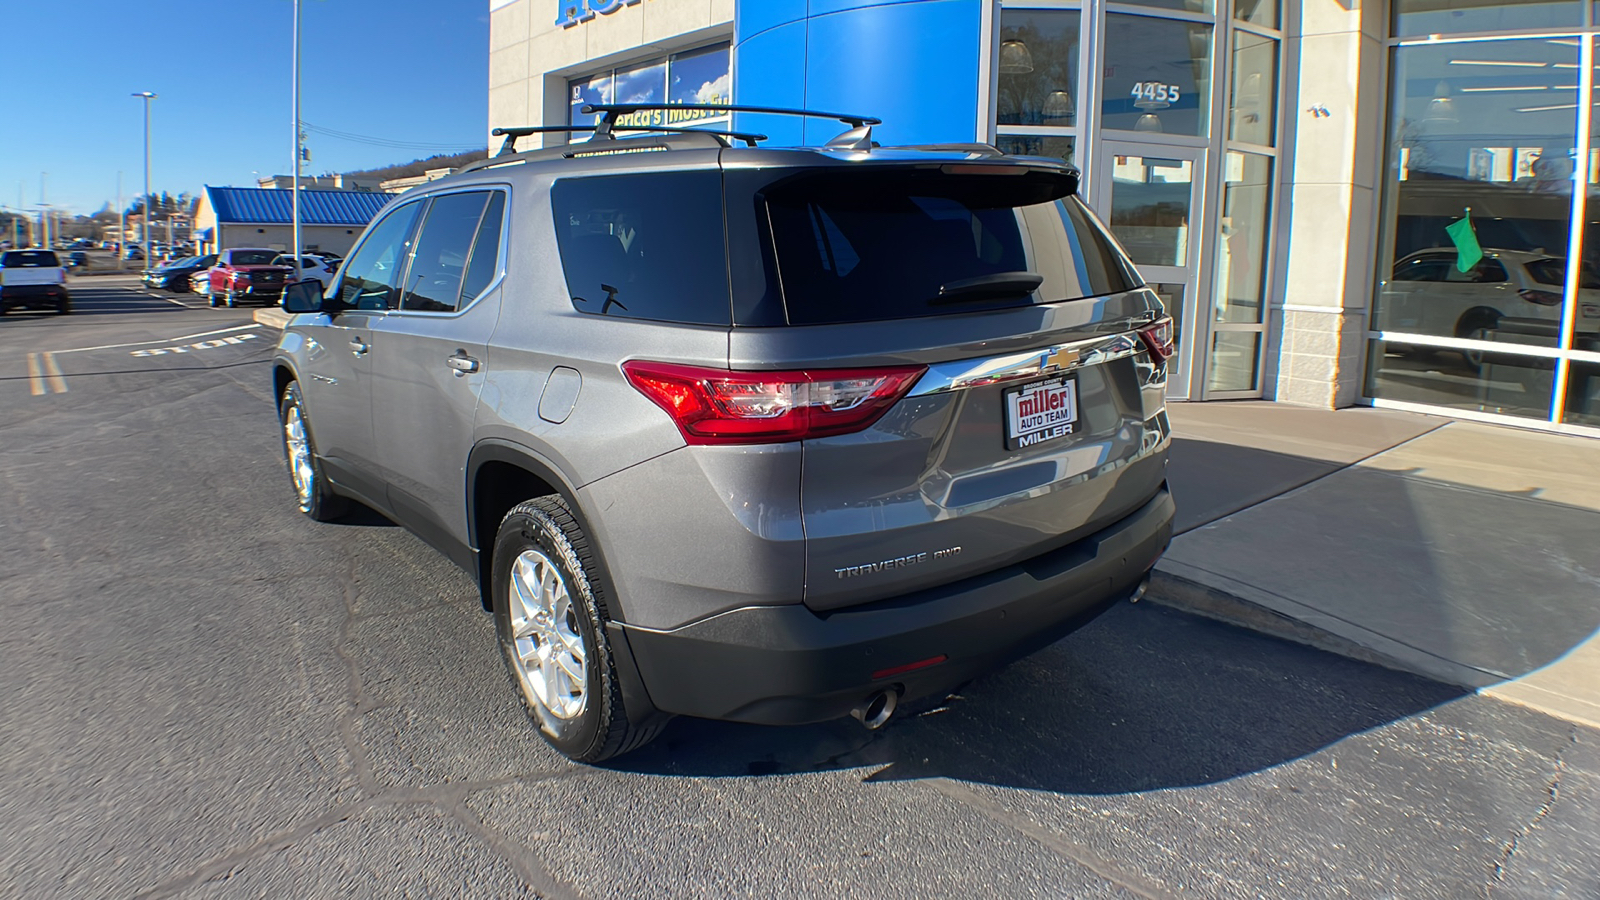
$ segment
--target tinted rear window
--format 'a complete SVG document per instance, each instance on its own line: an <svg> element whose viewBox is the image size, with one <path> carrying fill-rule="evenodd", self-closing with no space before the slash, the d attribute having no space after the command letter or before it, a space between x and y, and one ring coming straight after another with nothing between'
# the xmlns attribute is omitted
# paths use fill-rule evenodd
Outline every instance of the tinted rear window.
<svg viewBox="0 0 1600 900"><path fill-rule="evenodd" d="M269 250L239 250L229 252L231 265L240 266L273 265L279 254L275 251Z"/></svg>
<svg viewBox="0 0 1600 900"><path fill-rule="evenodd" d="M793 324L820 324L920 317L1077 299L1134 289L1142 282L1101 226L1074 196L1061 196L1068 183L1059 174L994 175L911 172L815 173L775 185L766 192L778 273L788 320Z"/></svg>
<svg viewBox="0 0 1600 900"><path fill-rule="evenodd" d="M51 251L9 251L0 256L0 267L10 268L55 267L60 265L57 255Z"/></svg>
<svg viewBox="0 0 1600 900"><path fill-rule="evenodd" d="M560 179L552 188L552 201L560 255L571 301L576 310L589 314L694 324L729 325L731 320L723 221L721 174L715 170Z"/></svg>

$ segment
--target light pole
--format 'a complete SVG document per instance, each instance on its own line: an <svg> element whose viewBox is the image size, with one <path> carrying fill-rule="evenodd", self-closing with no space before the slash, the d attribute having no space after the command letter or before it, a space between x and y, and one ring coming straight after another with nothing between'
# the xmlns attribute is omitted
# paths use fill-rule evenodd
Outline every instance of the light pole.
<svg viewBox="0 0 1600 900"><path fill-rule="evenodd" d="M291 77L292 107L292 219L292 254L295 282L303 278L301 255L303 249L301 229L300 165L302 153L301 136L299 79L300 73L300 22L301 0L293 0L292 72Z"/></svg>
<svg viewBox="0 0 1600 900"><path fill-rule="evenodd" d="M151 252L149 237L153 205L150 187L150 120L149 115L150 101L158 96L153 91L136 92L130 95L143 98L144 104L144 191L145 197L141 235L141 245L143 260L143 274L148 277Z"/></svg>

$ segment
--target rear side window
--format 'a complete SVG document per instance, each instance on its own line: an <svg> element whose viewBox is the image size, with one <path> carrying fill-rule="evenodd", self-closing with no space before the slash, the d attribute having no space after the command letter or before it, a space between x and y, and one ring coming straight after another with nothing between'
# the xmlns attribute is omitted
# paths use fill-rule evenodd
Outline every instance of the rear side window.
<svg viewBox="0 0 1600 900"><path fill-rule="evenodd" d="M56 267L60 265L57 255L51 251L9 251L0 256L0 267L10 268Z"/></svg>
<svg viewBox="0 0 1600 900"><path fill-rule="evenodd" d="M731 317L723 220L721 174L716 170L562 179L551 188L558 245L571 303L581 313L691 324L730 325Z"/></svg>
<svg viewBox="0 0 1600 900"><path fill-rule="evenodd" d="M1061 196L1068 184L1057 174L982 175L935 172L815 173L775 185L766 192L777 271L790 324L824 324L918 317L1077 299L1134 289L1142 282L1104 230L1074 196Z"/></svg>

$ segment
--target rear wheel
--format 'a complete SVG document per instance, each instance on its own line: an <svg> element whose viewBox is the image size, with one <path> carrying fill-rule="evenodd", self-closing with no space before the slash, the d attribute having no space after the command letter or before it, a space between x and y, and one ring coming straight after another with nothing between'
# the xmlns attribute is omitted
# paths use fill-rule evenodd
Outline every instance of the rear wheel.
<svg viewBox="0 0 1600 900"><path fill-rule="evenodd" d="M297 382L289 382L281 396L279 404L280 423L286 463L300 511L316 521L330 521L340 518L349 508L349 501L333 492L322 470Z"/></svg>
<svg viewBox="0 0 1600 900"><path fill-rule="evenodd" d="M660 734L665 718L637 727L629 724L605 627L608 615L589 539L566 504L557 496L529 500L513 508L501 522L493 552L492 584L496 630L504 661L523 708L548 743L564 755L579 762L594 763L638 748Z"/></svg>
<svg viewBox="0 0 1600 900"><path fill-rule="evenodd" d="M57 303L56 311L58 315L63 315L70 314L72 310L71 304L69 299L62 299Z"/></svg>

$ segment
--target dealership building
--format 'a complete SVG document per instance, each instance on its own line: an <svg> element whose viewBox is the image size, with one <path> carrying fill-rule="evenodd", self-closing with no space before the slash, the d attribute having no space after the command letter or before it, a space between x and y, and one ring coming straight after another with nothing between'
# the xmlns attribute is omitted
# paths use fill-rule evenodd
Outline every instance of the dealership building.
<svg viewBox="0 0 1600 900"><path fill-rule="evenodd" d="M1173 400L1263 398L1328 407L1369 404L1600 436L1600 226L1600 148L1591 98L1596 97L1596 5L1576 0L1399 0L1361 5L1338 0L571 0L491 0L490 126L585 124L582 105L595 102L714 103L809 108L881 117L874 137L884 144L982 141L1012 152L1065 158L1082 170L1081 196L1108 225L1179 321L1181 351L1169 379ZM820 144L843 128L835 122L739 113L731 127L768 134L774 144ZM729 118L686 113L672 122L729 127Z"/></svg>

